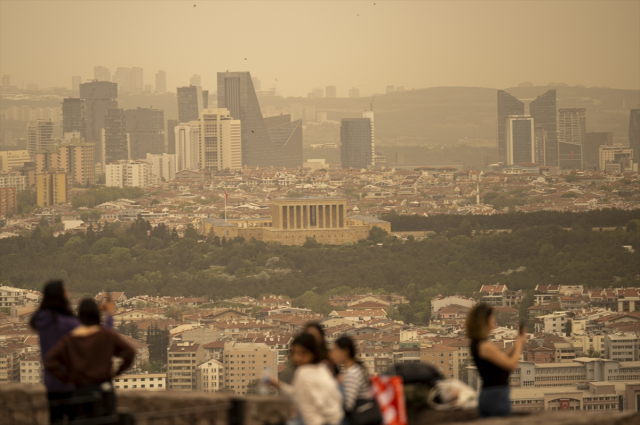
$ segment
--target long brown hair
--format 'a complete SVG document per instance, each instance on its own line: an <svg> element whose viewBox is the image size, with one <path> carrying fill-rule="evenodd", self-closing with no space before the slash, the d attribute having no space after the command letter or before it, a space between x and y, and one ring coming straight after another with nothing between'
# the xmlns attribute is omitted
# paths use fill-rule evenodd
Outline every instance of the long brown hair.
<svg viewBox="0 0 640 425"><path fill-rule="evenodd" d="M472 340L482 340L487 338L490 332L489 327L489 319L494 312L494 308L484 303L479 303L469 311L466 322L466 327L467 337Z"/></svg>

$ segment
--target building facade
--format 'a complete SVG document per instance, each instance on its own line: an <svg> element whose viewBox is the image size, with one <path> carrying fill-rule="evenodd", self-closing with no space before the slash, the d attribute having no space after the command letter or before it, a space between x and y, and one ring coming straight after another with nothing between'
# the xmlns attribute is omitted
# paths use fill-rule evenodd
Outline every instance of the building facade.
<svg viewBox="0 0 640 425"><path fill-rule="evenodd" d="M177 391L196 391L196 379L197 365L202 364L204 360L204 351L201 345L193 342L179 342L172 345L168 350L168 366L167 370L168 388Z"/></svg>
<svg viewBox="0 0 640 425"><path fill-rule="evenodd" d="M344 118L341 122L340 132L342 168L352 168L361 169L369 167L373 164L373 153L371 149L372 133L372 127L370 118Z"/></svg>
<svg viewBox="0 0 640 425"><path fill-rule="evenodd" d="M159 155L147 154L146 161L152 164L152 174L156 176L164 181L170 181L175 179L176 165L176 155L174 154L172 155L164 153Z"/></svg>
<svg viewBox="0 0 640 425"><path fill-rule="evenodd" d="M106 186L113 187L135 187L144 188L150 185L152 181L152 164L146 161L140 160L119 160L106 165Z"/></svg>
<svg viewBox="0 0 640 425"><path fill-rule="evenodd" d="M113 379L114 388L118 391L140 390L141 389L149 391L163 391L167 390L167 373L126 373Z"/></svg>
<svg viewBox="0 0 640 425"><path fill-rule="evenodd" d="M337 91L336 86L326 86L325 89L325 97L328 98L336 98L337 96Z"/></svg>
<svg viewBox="0 0 640 425"><path fill-rule="evenodd" d="M539 135L543 138L539 140L538 149L539 155L534 162L540 165L550 166L554 166L558 165L557 145L557 115L556 90L552 89L539 96L529 104L530 115L534 120L535 128L539 130Z"/></svg>
<svg viewBox="0 0 640 425"><path fill-rule="evenodd" d="M618 167L622 164L627 166L632 165L636 161L634 148L622 146L624 145L613 145L611 146L599 146L599 169L603 171L607 170L608 165L617 165Z"/></svg>
<svg viewBox="0 0 640 425"><path fill-rule="evenodd" d="M162 70L161 70L156 73L155 78L155 91L159 93L165 93L166 91L166 72Z"/></svg>
<svg viewBox="0 0 640 425"><path fill-rule="evenodd" d="M276 352L263 343L252 343L232 342L225 344L224 355L224 386L230 388L237 395L245 395L250 382L261 379L266 374L272 377L277 371L277 357Z"/></svg>
<svg viewBox="0 0 640 425"><path fill-rule="evenodd" d="M109 109L104 119L104 129L102 133L102 146L104 150L102 157L105 165L116 161L130 159L130 140L126 128L126 117L123 109Z"/></svg>
<svg viewBox="0 0 640 425"><path fill-rule="evenodd" d="M197 153L199 168L205 170L242 169L242 148L241 125L239 120L231 118L229 111L223 108L217 109L207 109L202 112L197 128L198 138L198 151Z"/></svg>
<svg viewBox="0 0 640 425"><path fill-rule="evenodd" d="M70 175L63 171L47 171L36 174L36 189L37 205L41 207L46 207L63 204L70 200L70 190L71 188Z"/></svg>
<svg viewBox="0 0 640 425"><path fill-rule="evenodd" d="M20 359L20 384L29 384L33 385L38 384L44 384L44 370L41 356L38 354L34 355L28 355Z"/></svg>
<svg viewBox="0 0 640 425"><path fill-rule="evenodd" d="M198 129L199 125L197 121L192 122L194 123L184 123L175 126L174 133L176 148L176 171L179 171L199 168L198 157L199 149L199 145L198 141L199 135L198 131L193 131L194 129Z"/></svg>
<svg viewBox="0 0 640 425"><path fill-rule="evenodd" d="M15 214L17 211L17 187L7 187L5 188L0 188L0 216L5 216L9 214Z"/></svg>
<svg viewBox="0 0 640 425"><path fill-rule="evenodd" d="M176 154L176 148L175 127L179 124L178 120L168 120L167 123L167 153L172 154Z"/></svg>
<svg viewBox="0 0 640 425"><path fill-rule="evenodd" d="M629 130L628 134L629 140L629 146L633 149L635 158L640 158L640 109L630 109Z"/></svg>
<svg viewBox="0 0 640 425"><path fill-rule="evenodd" d="M198 98L198 91L196 86L190 85L192 86L178 87L177 90L178 114L180 123L185 123L199 119Z"/></svg>
<svg viewBox="0 0 640 425"><path fill-rule="evenodd" d="M507 117L505 125L507 152L507 157L506 164L511 165L519 163L535 163L536 154L535 149L534 119L530 116L522 115L512 115Z"/></svg>
<svg viewBox="0 0 640 425"><path fill-rule="evenodd" d="M596 170L600 169L599 156L599 150L600 146L613 146L613 132L586 132L585 142L583 146L584 166L586 170Z"/></svg>
<svg viewBox="0 0 640 425"><path fill-rule="evenodd" d="M11 171L15 168L23 167L25 162L31 162L31 157L28 150L14 150L12 151L0 151L0 171L6 172Z"/></svg>
<svg viewBox="0 0 640 425"><path fill-rule="evenodd" d="M85 124L86 115L85 100L78 98L64 98L62 106L62 120L63 124L62 129L63 135L68 133L79 132L81 138L86 138L86 122Z"/></svg>
<svg viewBox="0 0 640 425"><path fill-rule="evenodd" d="M506 128L506 121L508 116L513 115L524 115L524 103L519 100L505 91L501 90L497 90L497 114L498 118L497 129L497 138L498 160L503 163L507 163L507 151Z"/></svg>
<svg viewBox="0 0 640 425"><path fill-rule="evenodd" d="M105 81L94 81L80 85L80 98L84 100L86 110L85 121L86 137L85 142L94 144L96 155L96 161L103 163L105 159L103 155L104 149L102 137L103 130L105 127L105 117L109 109L118 109L117 99L118 93L118 84Z"/></svg>
<svg viewBox="0 0 640 425"><path fill-rule="evenodd" d="M165 140L164 133L164 111L150 108L138 108L124 111L126 128L126 132L129 136L129 159L142 159L146 158L147 154L161 154L165 152L164 145Z"/></svg>
<svg viewBox="0 0 640 425"><path fill-rule="evenodd" d="M54 146L53 131L54 124L52 121L44 120L37 120L37 121L28 125L28 129L27 150L32 157L36 151L47 149Z"/></svg>
<svg viewBox="0 0 640 425"><path fill-rule="evenodd" d="M69 173L72 182L79 185L95 184L95 158L94 145L89 143L85 143L80 139L70 139L69 141L49 150L39 151L35 153L36 174L48 171L63 171Z"/></svg>
<svg viewBox="0 0 640 425"><path fill-rule="evenodd" d="M209 393L217 392L225 387L224 372L224 366L222 362L214 359L211 359L199 365L196 371L196 390L200 392Z"/></svg>

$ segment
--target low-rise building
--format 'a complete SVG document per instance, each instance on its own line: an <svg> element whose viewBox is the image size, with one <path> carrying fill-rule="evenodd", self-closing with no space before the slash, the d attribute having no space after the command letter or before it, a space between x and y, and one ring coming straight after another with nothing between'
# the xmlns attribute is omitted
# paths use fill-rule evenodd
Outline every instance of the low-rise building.
<svg viewBox="0 0 640 425"><path fill-rule="evenodd" d="M120 375L113 379L114 388L119 391L141 390L156 391L162 391L167 390L167 373L146 373L129 373Z"/></svg>
<svg viewBox="0 0 640 425"><path fill-rule="evenodd" d="M197 367L196 374L196 383L197 391L208 393L213 393L224 388L224 366L222 362L214 359L210 359Z"/></svg>
<svg viewBox="0 0 640 425"><path fill-rule="evenodd" d="M424 363L429 363L436 367L445 378L459 379L459 352L457 347L436 344L428 348L422 348L420 351L420 360Z"/></svg>
<svg viewBox="0 0 640 425"><path fill-rule="evenodd" d="M277 353L273 350L263 343L254 343L230 342L225 344L224 355L224 387L229 388L238 395L246 395L249 382L263 378L264 374L274 375L277 370Z"/></svg>
<svg viewBox="0 0 640 425"><path fill-rule="evenodd" d="M623 333L619 333L615 334L611 334L604 336L604 358L622 362L640 361L639 354L639 348L640 338L638 335Z"/></svg>
<svg viewBox="0 0 640 425"><path fill-rule="evenodd" d="M40 354L31 354L20 359L20 384L44 384L44 371Z"/></svg>

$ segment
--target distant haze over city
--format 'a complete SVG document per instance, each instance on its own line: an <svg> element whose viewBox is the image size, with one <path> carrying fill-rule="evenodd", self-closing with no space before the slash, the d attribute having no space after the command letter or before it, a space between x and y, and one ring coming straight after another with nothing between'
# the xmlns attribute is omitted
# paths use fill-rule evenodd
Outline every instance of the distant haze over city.
<svg viewBox="0 0 640 425"><path fill-rule="evenodd" d="M70 87L72 76L81 76L84 81L93 78L93 66L144 68L144 81L152 84L157 70L166 70L168 92L188 84L191 74L202 75L202 88L215 90L217 71L249 71L262 81L263 89L275 87L282 96L304 96L315 87L336 86L339 97L347 97L349 88L358 87L362 96L383 93L387 85L403 85L407 90L426 87L453 86L507 88L526 81L542 87L550 82L629 89L640 89L640 1L556 1L550 2L460 1L453 2L327 1L195 1L2 1L0 7L0 74L9 74L17 86L34 83L42 87Z"/></svg>

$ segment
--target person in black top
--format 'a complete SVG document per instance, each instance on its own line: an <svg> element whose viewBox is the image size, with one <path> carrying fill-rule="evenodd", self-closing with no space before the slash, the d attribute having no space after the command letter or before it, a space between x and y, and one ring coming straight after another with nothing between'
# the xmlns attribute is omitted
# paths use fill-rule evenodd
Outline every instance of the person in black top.
<svg viewBox="0 0 640 425"><path fill-rule="evenodd" d="M466 323L467 335L471 341L470 347L472 356L483 382L478 402L479 417L509 416L511 412L509 378L510 373L517 368L519 357L526 339L526 332L521 325L518 337L512 346L504 352L499 350L497 346L488 340L491 331L496 328L496 323L493 308L481 302L469 312Z"/></svg>

